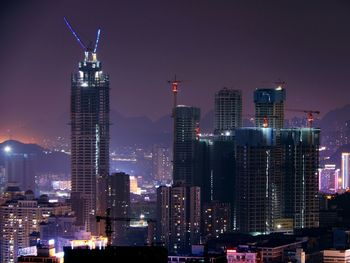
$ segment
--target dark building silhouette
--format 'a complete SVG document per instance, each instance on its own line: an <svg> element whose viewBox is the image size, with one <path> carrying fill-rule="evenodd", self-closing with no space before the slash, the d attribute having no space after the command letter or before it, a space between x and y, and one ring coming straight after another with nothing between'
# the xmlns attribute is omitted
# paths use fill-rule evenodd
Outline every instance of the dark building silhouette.
<svg viewBox="0 0 350 263"><path fill-rule="evenodd" d="M167 250L163 247L156 246L142 247L135 246L131 247L123 246L119 246L117 247L108 247L100 249L83 249L81 248L77 249L73 249L70 247L65 247L64 252L64 263L90 262L128 262L159 263L168 263L168 255Z"/></svg>
<svg viewBox="0 0 350 263"><path fill-rule="evenodd" d="M218 238L222 234L230 230L231 226L231 221L230 223L231 215L231 203L225 203L216 201L212 201L214 202L207 203L203 205L202 214L203 236L207 240L214 238Z"/></svg>
<svg viewBox="0 0 350 263"><path fill-rule="evenodd" d="M71 86L71 174L72 190L71 195L72 201L72 205L77 217L77 224L84 226L89 231L96 232L96 224L95 216L98 214L104 214L106 207L106 178L109 172L109 76L102 72L102 65L97 59L96 54L90 51L86 51L84 61L79 63L79 69L78 73L72 75Z"/></svg>
<svg viewBox="0 0 350 263"><path fill-rule="evenodd" d="M118 218L123 218L127 219L130 218L130 175L123 173L115 173L108 177L108 206L110 209L111 217ZM112 244L119 245L127 245L127 230L129 227L129 221L127 220L123 221L119 220L112 223L113 228L112 239Z"/></svg>
<svg viewBox="0 0 350 263"><path fill-rule="evenodd" d="M200 113L200 109L193 107L180 105L175 108L174 115L174 126L175 135L174 133L173 175L173 179L174 183L180 181L189 185L194 185L195 154L195 150L197 141L197 132L199 127Z"/></svg>
<svg viewBox="0 0 350 263"><path fill-rule="evenodd" d="M279 217L279 212L276 216L275 211L278 211L281 200L276 200L277 196L275 195L277 186L275 181L274 158L274 151L276 144L276 133L275 129L267 128L244 128L236 130L236 183L235 192L236 196L235 211L235 228L241 232L258 233L268 233L272 231L274 220ZM278 208L275 207L277 204Z"/></svg>
<svg viewBox="0 0 350 263"><path fill-rule="evenodd" d="M20 189L26 190L31 189L36 190L35 178L36 172L36 154L31 154L15 152L10 145L4 148L8 151L5 151L5 172L6 182L13 183L17 183Z"/></svg>
<svg viewBox="0 0 350 263"><path fill-rule="evenodd" d="M197 144L196 157L196 168L195 173L196 185L200 186L201 190L201 197L202 205L216 201L222 203L227 203L230 207L230 218L229 222L233 223L233 216L235 197L235 178L236 174L235 165L235 144L234 137L230 135L216 135L200 136ZM232 225L230 225L229 230L232 230Z"/></svg>
<svg viewBox="0 0 350 263"><path fill-rule="evenodd" d="M315 128L300 128L296 129L281 129L281 140L283 152L282 167L284 185L283 194L284 205L283 212L283 217L293 219L294 224L294 228L311 228L319 226L319 202L318 185L319 179L318 175L319 161L320 130Z"/></svg>

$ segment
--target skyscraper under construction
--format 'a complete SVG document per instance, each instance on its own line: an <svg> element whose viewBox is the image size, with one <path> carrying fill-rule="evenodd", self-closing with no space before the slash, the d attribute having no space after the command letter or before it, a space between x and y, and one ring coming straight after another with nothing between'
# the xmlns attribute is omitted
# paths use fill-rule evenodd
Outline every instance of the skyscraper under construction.
<svg viewBox="0 0 350 263"><path fill-rule="evenodd" d="M109 173L109 76L102 72L102 67L100 61L98 61L96 52L100 29L98 32L95 47L94 49L85 46L71 27L67 20L65 20L67 25L82 47L84 51L85 56L83 61L79 63L79 70L77 74L72 74L71 85L71 157L72 207L76 214L78 224L84 226L86 230L96 233L96 223L95 215L104 213L106 209L106 179Z"/></svg>

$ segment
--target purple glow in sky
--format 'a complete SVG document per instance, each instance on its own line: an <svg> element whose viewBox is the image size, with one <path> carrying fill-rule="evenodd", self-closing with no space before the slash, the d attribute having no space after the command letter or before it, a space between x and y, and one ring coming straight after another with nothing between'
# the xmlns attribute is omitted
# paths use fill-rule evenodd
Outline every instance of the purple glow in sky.
<svg viewBox="0 0 350 263"><path fill-rule="evenodd" d="M1 32L0 51L0 69L1 75L0 94L0 138L5 136L8 130L25 130L27 123L38 123L39 129L45 129L46 120L61 118L69 109L70 87L70 74L76 71L78 62L84 58L81 48L64 24L63 16L68 18L85 43L95 40L97 28L102 30L98 53L98 57L103 64L104 71L110 73L111 85L111 108L126 116L145 115L150 118L155 119L170 113L172 100L170 87L166 81L176 75L186 81L180 87L179 102L201 107L203 115L213 108L214 92L225 86L243 90L243 111L247 114L253 113L253 92L255 88L271 86L274 81L281 79L287 82L287 108L318 109L323 113L349 103L350 49L350 2L344 0L276 1L249 1L245 0L237 1L182 0L174 1L92 1L88 0L76 1L13 0L2 2L0 21Z"/></svg>

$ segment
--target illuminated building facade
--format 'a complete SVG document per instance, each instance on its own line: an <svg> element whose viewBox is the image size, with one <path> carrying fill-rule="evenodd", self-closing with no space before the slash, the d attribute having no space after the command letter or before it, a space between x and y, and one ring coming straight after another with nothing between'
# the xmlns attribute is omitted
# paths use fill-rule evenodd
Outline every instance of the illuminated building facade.
<svg viewBox="0 0 350 263"><path fill-rule="evenodd" d="M77 224L84 226L87 231L96 232L96 223L95 216L98 214L104 214L106 209L106 179L109 173L109 76L102 72L101 62L97 60L96 53L85 51L85 60L79 63L79 72L72 75L71 86L71 172L72 190L71 194L73 210L75 211L77 218Z"/></svg>
<svg viewBox="0 0 350 263"><path fill-rule="evenodd" d="M319 181L319 174L318 176L319 161L320 130L315 128L298 128L294 129L283 129L281 132L281 140L283 151L282 169L284 185L283 194L284 206L283 213L285 218L293 218L294 222L294 228L311 228L319 226L319 197L318 193L319 189L318 185Z"/></svg>
<svg viewBox="0 0 350 263"><path fill-rule="evenodd" d="M174 114L174 126L175 136L174 140L173 169L173 183L181 182L189 185L193 185L194 181L194 168L195 151L197 140L197 132L199 127L200 115L200 109L193 107L180 105L175 108Z"/></svg>
<svg viewBox="0 0 350 263"><path fill-rule="evenodd" d="M344 152L342 153L341 166L341 171L342 185L342 189L346 189L350 188L350 167L350 153L346 152Z"/></svg>
<svg viewBox="0 0 350 263"><path fill-rule="evenodd" d="M232 134L236 128L242 127L242 94L241 90L236 90L225 88L223 88L215 94L215 105L214 128L214 134L223 135L228 133Z"/></svg>
<svg viewBox="0 0 350 263"><path fill-rule="evenodd" d="M166 246L171 254L185 254L190 253L192 244L199 244L200 238L201 204L200 195L200 188L193 186L192 187L179 184L171 187L163 186L159 187L157 193L157 210L158 208L157 219L159 228L157 236L159 241L164 242Z"/></svg>
<svg viewBox="0 0 350 263"><path fill-rule="evenodd" d="M38 232L40 227L40 222L47 220L48 217L53 214L58 215L62 215L71 212L71 207L65 204L57 203L49 203L47 197L42 196L38 199L34 199L34 195L32 191L27 191L24 196L13 199L0 206L0 228L1 234L0 238L1 250L1 263L11 263L16 261L19 249L31 246L29 237L32 232Z"/></svg>
<svg viewBox="0 0 350 263"><path fill-rule="evenodd" d="M138 181L136 176L129 176L130 182L130 192L134 194L140 195L141 193L141 189L142 188L138 187Z"/></svg>
<svg viewBox="0 0 350 263"><path fill-rule="evenodd" d="M336 164L325 164L324 167L319 169L319 191L325 193L335 193L342 189L342 177L340 177L340 170L336 168Z"/></svg>

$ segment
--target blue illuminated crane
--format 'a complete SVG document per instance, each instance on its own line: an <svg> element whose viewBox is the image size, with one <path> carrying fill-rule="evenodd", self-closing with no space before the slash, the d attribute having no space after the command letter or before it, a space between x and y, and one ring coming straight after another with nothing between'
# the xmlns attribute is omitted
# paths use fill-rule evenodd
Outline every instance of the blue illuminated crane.
<svg viewBox="0 0 350 263"><path fill-rule="evenodd" d="M83 50L85 52L91 52L95 54L97 50L100 37L101 31L101 29L99 29L97 30L97 34L95 43L94 48L93 50L85 45L84 43L75 31L71 25L66 18L67 17L64 17L64 21L68 28L72 33Z"/></svg>

